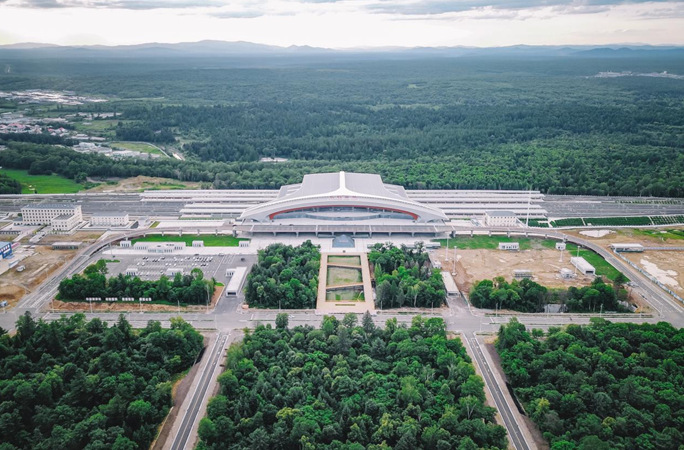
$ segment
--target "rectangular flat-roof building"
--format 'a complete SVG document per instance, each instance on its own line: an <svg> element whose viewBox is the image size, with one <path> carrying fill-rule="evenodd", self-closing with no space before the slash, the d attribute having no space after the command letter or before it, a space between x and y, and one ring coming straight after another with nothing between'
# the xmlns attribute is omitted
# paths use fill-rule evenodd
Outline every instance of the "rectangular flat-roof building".
<svg viewBox="0 0 684 450"><path fill-rule="evenodd" d="M519 279L530 279L534 276L533 275L532 271L527 269L515 269L514 271L513 269L513 274L514 278Z"/></svg>
<svg viewBox="0 0 684 450"><path fill-rule="evenodd" d="M70 214L62 214L55 217L51 220L51 225L53 230L60 231L67 231L71 230L75 227L81 222L80 217L75 214Z"/></svg>
<svg viewBox="0 0 684 450"><path fill-rule="evenodd" d="M241 290L245 280L247 273L247 267L237 267L233 269L229 269L228 275L232 271L231 277L225 289L225 295L238 295Z"/></svg>
<svg viewBox="0 0 684 450"><path fill-rule="evenodd" d="M500 250L515 251L519 251L520 247L518 242L502 242L498 244L498 249Z"/></svg>
<svg viewBox="0 0 684 450"><path fill-rule="evenodd" d="M503 227L516 226L518 222L516 213L512 211L486 211L484 217L484 221L486 226L491 226L496 227L498 226Z"/></svg>
<svg viewBox="0 0 684 450"><path fill-rule="evenodd" d="M644 248L642 244L630 243L615 243L610 245L611 249L616 252L643 252Z"/></svg>
<svg viewBox="0 0 684 450"><path fill-rule="evenodd" d="M129 215L126 213L98 213L92 215L90 220L91 226L98 227L123 227L129 224Z"/></svg>
<svg viewBox="0 0 684 450"><path fill-rule="evenodd" d="M459 295L459 291L457 286L452 276L449 272L445 271L441 271L441 275L443 279L444 284L447 295Z"/></svg>
<svg viewBox="0 0 684 450"><path fill-rule="evenodd" d="M12 243L10 242L6 242L2 241L1 243L0 241L0 256L4 259L10 257L12 254Z"/></svg>
<svg viewBox="0 0 684 450"><path fill-rule="evenodd" d="M571 257L571 262L582 274L590 276L595 276L596 272L594 266L590 264L582 257Z"/></svg>
<svg viewBox="0 0 684 450"><path fill-rule="evenodd" d="M35 204L33 205L28 205L21 208L22 218L22 222L26 225L46 225L51 224L52 220L57 217L63 215L75 215L77 222L82 221L82 216L81 205L75 204Z"/></svg>
<svg viewBox="0 0 684 450"><path fill-rule="evenodd" d="M56 242L52 244L52 249L55 250L68 250L77 249L81 247L82 242L72 241L65 241L61 242Z"/></svg>

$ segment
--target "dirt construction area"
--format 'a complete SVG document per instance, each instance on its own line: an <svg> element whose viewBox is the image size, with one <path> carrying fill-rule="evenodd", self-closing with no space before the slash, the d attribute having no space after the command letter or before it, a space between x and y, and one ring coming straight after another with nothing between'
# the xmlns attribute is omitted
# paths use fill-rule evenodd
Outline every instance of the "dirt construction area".
<svg viewBox="0 0 684 450"><path fill-rule="evenodd" d="M647 250L642 253L621 253L625 258L632 262L678 294L684 297L684 251ZM665 229L643 229L595 230L594 237L585 232L569 232L597 244L609 250L610 243L634 243L641 244L645 247L684 247L684 241L679 234L671 232L678 228L669 228Z"/></svg>
<svg viewBox="0 0 684 450"><path fill-rule="evenodd" d="M53 250L49 247L36 246L34 254L22 260L20 264L26 267L22 272L17 272L16 268L11 269L0 276L0 299L9 301L10 308L17 304L20 299L26 294L31 292L44 281L47 277L73 258L77 252L76 250Z"/></svg>
<svg viewBox="0 0 684 450"><path fill-rule="evenodd" d="M583 286L591 284L592 278L584 277L579 273L576 279L565 280L560 277L560 268L575 269L570 263L570 256L567 251L563 252L563 262L560 261L560 251L541 247L527 250L514 251L483 249L460 249L456 251L457 261L455 265L456 273L454 279L460 291L468 293L476 282L486 279L502 276L508 281L513 280L513 270L530 270L533 275L532 280L542 285L549 287L567 288L571 286ZM454 267L453 256L453 250L449 250L449 261L446 260L445 248L437 250L437 259L442 263L442 269L452 272Z"/></svg>

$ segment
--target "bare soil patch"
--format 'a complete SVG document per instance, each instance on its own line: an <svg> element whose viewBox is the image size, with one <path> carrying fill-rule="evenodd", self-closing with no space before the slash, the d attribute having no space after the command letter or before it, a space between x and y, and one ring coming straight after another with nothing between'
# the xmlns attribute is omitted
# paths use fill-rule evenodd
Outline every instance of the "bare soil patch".
<svg viewBox="0 0 684 450"><path fill-rule="evenodd" d="M668 286L680 295L684 295L684 251L662 251L648 250L642 253L622 253L628 260L645 270L651 266L641 264L643 259L657 266L657 272L664 271L675 271L676 275L670 274L669 277L676 279L678 286ZM619 229L614 233L598 238L593 238L581 235L575 231L567 232L595 243L608 250L611 243L634 243L641 244L647 247L679 247L684 246L684 239L664 239L659 237L660 233L655 229L651 235L645 233L641 230L629 229ZM684 229L683 227L666 227L667 230L678 229ZM660 275L654 273L651 275Z"/></svg>
<svg viewBox="0 0 684 450"><path fill-rule="evenodd" d="M40 245L50 245L57 242L82 242L85 244L93 243L103 235L103 231L79 231L72 234L46 234L40 241Z"/></svg>
<svg viewBox="0 0 684 450"><path fill-rule="evenodd" d="M53 273L74 257L78 251L74 250L53 250L48 247L37 246L34 254L21 261L20 265L25 266L25 270L21 272L17 272L15 267L9 270L0 276L0 295L4 300L8 300L10 307L15 306L22 297L31 292Z"/></svg>
<svg viewBox="0 0 684 450"><path fill-rule="evenodd" d="M672 290L682 296L684 296L684 251L646 251L642 253L624 253L623 256L658 279ZM668 281L674 281L678 284L674 285ZM662 278L664 274L668 279ZM667 275L662 273L667 271ZM650 264L644 264L645 261Z"/></svg>
<svg viewBox="0 0 684 450"><path fill-rule="evenodd" d="M565 280L560 277L560 268L574 269L570 262L570 256L567 251L563 252L563 262L560 261L560 251L553 249L540 248L528 250L514 251L479 249L456 249L457 261L455 267L456 274L454 279L460 291L469 293L475 282L500 276L510 281L513 277L513 271L517 269L531 270L533 274L532 280L544 286L562 288L589 285L592 279L580 276L571 280ZM437 253L437 258L441 263L444 270L452 271L454 267L453 256L453 250L449 250L449 262L445 258L445 249L439 249Z"/></svg>

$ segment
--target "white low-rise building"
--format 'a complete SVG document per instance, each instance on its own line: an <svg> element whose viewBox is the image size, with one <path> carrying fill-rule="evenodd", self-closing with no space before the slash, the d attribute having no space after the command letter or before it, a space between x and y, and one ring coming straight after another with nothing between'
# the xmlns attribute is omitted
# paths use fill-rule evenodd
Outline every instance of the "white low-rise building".
<svg viewBox="0 0 684 450"><path fill-rule="evenodd" d="M517 216L515 212L511 211L485 211L484 221L486 226L497 227L504 227L517 226L518 222Z"/></svg>
<svg viewBox="0 0 684 450"><path fill-rule="evenodd" d="M66 215L75 216L77 223L83 220L82 216L81 205L75 204L37 204L33 205L28 205L21 208L22 222L26 225L46 225L51 224L52 220L59 216Z"/></svg>
<svg viewBox="0 0 684 450"><path fill-rule="evenodd" d="M519 251L520 247L518 242L502 242L498 244L498 249L500 250L515 251Z"/></svg>
<svg viewBox="0 0 684 450"><path fill-rule="evenodd" d="M591 276L595 276L596 272L594 266L590 264L582 257L571 257L571 262L577 269L579 271L584 275Z"/></svg>
<svg viewBox="0 0 684 450"><path fill-rule="evenodd" d="M63 214L53 218L51 222L52 229L56 231L67 231L71 230L77 226L81 221L77 215L73 214Z"/></svg>
<svg viewBox="0 0 684 450"><path fill-rule="evenodd" d="M126 213L98 213L91 216L90 221L91 226L96 227L123 227L129 224L129 215Z"/></svg>
<svg viewBox="0 0 684 450"><path fill-rule="evenodd" d="M610 245L611 249L616 252L644 252L644 247L642 244L630 243L614 243Z"/></svg>

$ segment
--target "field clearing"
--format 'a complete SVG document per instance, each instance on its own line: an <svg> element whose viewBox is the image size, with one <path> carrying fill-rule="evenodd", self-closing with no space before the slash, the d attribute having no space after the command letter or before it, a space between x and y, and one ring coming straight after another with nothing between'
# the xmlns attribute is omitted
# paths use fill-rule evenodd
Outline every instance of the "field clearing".
<svg viewBox="0 0 684 450"><path fill-rule="evenodd" d="M74 122L74 126L78 132L94 132L100 134L108 131L113 133L119 121L120 120L94 120L86 122Z"/></svg>
<svg viewBox="0 0 684 450"><path fill-rule="evenodd" d="M471 237L467 236L457 236L448 240L449 249L457 248L458 249L488 249L493 250L498 249L498 244L502 243L519 242L521 250L537 249L544 248L554 249L557 241L548 239L547 240L518 237L510 237L494 235L495 236L479 235L475 235ZM439 242L444 248L447 243L447 239L439 239L434 242Z"/></svg>
<svg viewBox="0 0 684 450"><path fill-rule="evenodd" d="M200 183L194 182L182 182L168 178L140 176L122 179L117 181L112 184L104 183L88 191L89 192L139 192L147 190L182 189L199 189Z"/></svg>
<svg viewBox="0 0 684 450"><path fill-rule="evenodd" d="M681 296L684 296L684 251L647 251L643 253L622 253L626 258L653 276L672 290Z"/></svg>
<svg viewBox="0 0 684 450"><path fill-rule="evenodd" d="M32 193L45 194L76 193L84 189L83 185L77 183L72 180L56 175L29 175L27 170L7 169L0 169L0 173L8 176L20 182L22 186L22 194L28 194Z"/></svg>
<svg viewBox="0 0 684 450"><path fill-rule="evenodd" d="M154 146L150 144L142 142L132 142L118 141L114 141L109 143L110 147L114 148L131 150L136 151L152 154L157 154L165 157L164 153Z"/></svg>
<svg viewBox="0 0 684 450"><path fill-rule="evenodd" d="M327 285L328 287L362 282L362 273L360 267L359 269L340 267L328 266L327 273Z"/></svg>
<svg viewBox="0 0 684 450"><path fill-rule="evenodd" d="M340 264L354 266L361 266L361 261L360 256L349 256L333 255L328 256L328 264Z"/></svg>
<svg viewBox="0 0 684 450"><path fill-rule="evenodd" d="M533 274L532 280L544 286L558 288L567 288L571 286L583 286L591 284L592 278L579 275L576 279L568 280L560 278L560 268L574 269L569 260L570 255L567 251L563 252L563 262L560 261L560 251L542 248L534 250L509 251L484 249L465 249L456 251L457 261L455 265L456 273L455 279L458 289L468 294L475 283L482 280L501 276L509 281L513 279L513 270L522 269L531 270ZM454 268L453 251L449 251L449 260L445 261L446 251L443 247L436 252L437 258L442 264L442 268L451 272Z"/></svg>
<svg viewBox="0 0 684 450"><path fill-rule="evenodd" d="M593 238L585 236L580 236L610 251L610 243L632 243L641 244L647 247L652 246L679 247L684 246L684 227L665 227L661 229L619 229L615 232L598 238ZM674 278L677 284L669 287L680 295L684 295L684 251L646 251L641 253L622 253L622 255L641 268L647 271L657 278L662 277ZM662 273L668 271L674 271L676 275ZM568 234L579 235L576 231ZM643 259L647 264L642 263Z"/></svg>
<svg viewBox="0 0 684 450"><path fill-rule="evenodd" d="M347 289L342 289L328 290L326 293L326 301L365 301L364 293L362 288L357 289L349 288Z"/></svg>
<svg viewBox="0 0 684 450"><path fill-rule="evenodd" d="M25 266L24 272L17 272L15 268L9 270L0 276L0 297L9 302L10 307L14 307L24 295L32 291L53 273L73 258L76 254L78 250L53 250L49 247L37 246L36 252L32 255L24 259L20 264Z"/></svg>
<svg viewBox="0 0 684 450"><path fill-rule="evenodd" d="M133 239L133 245L137 242L185 242L187 246L191 246L193 241L199 240L204 241L204 245L208 247L237 247L240 241L246 241L250 239L238 238L227 235L199 235L185 235L181 236L175 235L169 235L153 234L141 238Z"/></svg>

